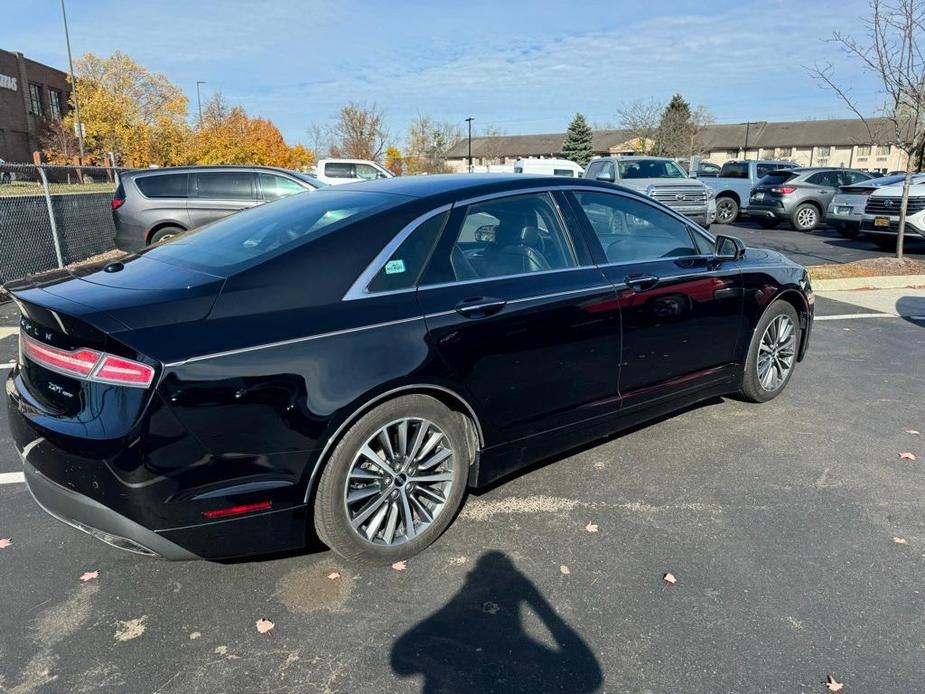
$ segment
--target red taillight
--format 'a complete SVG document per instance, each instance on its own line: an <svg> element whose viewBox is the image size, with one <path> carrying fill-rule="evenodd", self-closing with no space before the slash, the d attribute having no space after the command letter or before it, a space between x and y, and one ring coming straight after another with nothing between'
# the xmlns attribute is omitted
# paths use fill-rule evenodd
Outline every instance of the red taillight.
<svg viewBox="0 0 925 694"><path fill-rule="evenodd" d="M796 187L783 186L785 187L777 187L771 188L771 192L776 193L787 195L785 194L791 194L796 191Z"/></svg>
<svg viewBox="0 0 925 694"><path fill-rule="evenodd" d="M93 380L122 385L128 385L142 387L148 387L154 379L154 369L150 366L134 361L110 355L104 355L102 362L93 375Z"/></svg>
<svg viewBox="0 0 925 694"><path fill-rule="evenodd" d="M58 373L80 379L126 386L147 388L152 382L154 377L154 368L142 363L86 348L71 350L65 350L50 346L22 333L20 335L23 355L35 363Z"/></svg>
<svg viewBox="0 0 925 694"><path fill-rule="evenodd" d="M101 356L100 352L88 349L81 349L73 351L62 350L42 343L28 336L21 334L23 353L33 361L53 371L80 378L89 378Z"/></svg>
<svg viewBox="0 0 925 694"><path fill-rule="evenodd" d="M112 210L116 210L124 204L124 198L114 197L111 201L111 206Z"/></svg>
<svg viewBox="0 0 925 694"><path fill-rule="evenodd" d="M262 501L253 503L234 506L227 508L204 511L202 514L206 519L216 519L239 515L253 512L269 510L272 508L272 501Z"/></svg>

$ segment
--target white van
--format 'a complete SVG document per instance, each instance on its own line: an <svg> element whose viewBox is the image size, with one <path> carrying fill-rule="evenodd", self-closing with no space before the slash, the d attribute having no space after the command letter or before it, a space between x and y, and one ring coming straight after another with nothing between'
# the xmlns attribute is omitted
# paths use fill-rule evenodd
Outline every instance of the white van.
<svg viewBox="0 0 925 694"><path fill-rule="evenodd" d="M336 185L360 181L366 181L392 177L394 174L375 162L367 160L351 159L321 159L317 164L314 170L314 177L329 185Z"/></svg>
<svg viewBox="0 0 925 694"><path fill-rule="evenodd" d="M535 174L540 174L571 177L582 177L584 172L584 168L572 161L564 159L522 158L516 161L514 167L514 173Z"/></svg>

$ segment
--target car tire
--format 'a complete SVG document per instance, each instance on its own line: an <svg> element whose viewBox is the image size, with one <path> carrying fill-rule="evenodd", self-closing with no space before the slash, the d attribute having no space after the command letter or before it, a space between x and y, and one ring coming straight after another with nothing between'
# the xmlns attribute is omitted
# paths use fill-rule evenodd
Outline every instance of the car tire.
<svg viewBox="0 0 925 694"><path fill-rule="evenodd" d="M742 385L739 395L746 401L757 403L767 402L781 393L789 382L795 367L800 344L801 332L798 314L793 306L786 301L778 300L769 306L760 319L754 331L744 369ZM791 332L781 335L788 324ZM770 372L771 378L766 378Z"/></svg>
<svg viewBox="0 0 925 694"><path fill-rule="evenodd" d="M810 203L802 203L796 207L791 216L791 222L793 226L797 231L806 232L811 232L819 225L821 216L818 208L814 205Z"/></svg>
<svg viewBox="0 0 925 694"><path fill-rule="evenodd" d="M371 565L386 565L413 556L434 542L452 522L463 501L472 454L465 417L427 395L406 395L380 405L364 415L348 429L334 449L322 473L314 503L314 525L319 539L339 555L351 561ZM432 477L447 476L446 468L452 471L452 479L432 484L427 495L423 494L421 477L415 477L415 462L422 464L442 455L446 458L429 470ZM409 456L415 447L423 452L428 441L416 446L418 433L426 421L429 426L423 437L427 440L441 432L443 436L425 455ZM402 421L408 422L403 453L399 428ZM388 456L381 439L383 430L395 457ZM420 509L421 504L433 515L429 523ZM379 459L377 464L363 450L372 449ZM442 505L429 494L434 492L443 499ZM406 514L411 514L411 523L405 522ZM416 526L415 513L422 523Z"/></svg>
<svg viewBox="0 0 925 694"><path fill-rule="evenodd" d="M897 247L897 236L871 235L871 239L874 244L879 250L887 252L895 252Z"/></svg>
<svg viewBox="0 0 925 694"><path fill-rule="evenodd" d="M860 234L859 224L854 224L841 223L834 225L839 235L846 238L857 238Z"/></svg>
<svg viewBox="0 0 925 694"><path fill-rule="evenodd" d="M739 203L733 198L724 196L716 199L716 214L715 223L724 224L731 224L736 221L739 215Z"/></svg>
<svg viewBox="0 0 925 694"><path fill-rule="evenodd" d="M152 245L166 241L181 233L183 233L185 230L177 226L166 226L159 229L153 234L150 236L149 245Z"/></svg>
<svg viewBox="0 0 925 694"><path fill-rule="evenodd" d="M772 229L778 227L779 221L775 218L759 218L757 221L760 226L766 229Z"/></svg>

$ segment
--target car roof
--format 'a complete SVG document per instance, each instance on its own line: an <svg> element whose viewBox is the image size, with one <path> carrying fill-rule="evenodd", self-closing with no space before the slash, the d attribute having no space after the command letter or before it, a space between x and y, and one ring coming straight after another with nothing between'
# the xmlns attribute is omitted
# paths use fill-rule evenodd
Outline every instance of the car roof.
<svg viewBox="0 0 925 694"><path fill-rule="evenodd" d="M120 176L127 177L137 177L147 175L152 175L170 173L180 173L214 171L265 171L291 174L299 172L279 167L275 167L259 165L190 165L186 166L180 166L164 167L141 169L133 169L120 172Z"/></svg>
<svg viewBox="0 0 925 694"><path fill-rule="evenodd" d="M618 187L608 183L576 178L525 174L438 174L423 176L399 176L392 178L345 184L334 188L345 190L387 193L417 198L446 194L458 198L460 194L466 194L472 197L499 192L540 187L573 186L577 185L598 187L612 190Z"/></svg>

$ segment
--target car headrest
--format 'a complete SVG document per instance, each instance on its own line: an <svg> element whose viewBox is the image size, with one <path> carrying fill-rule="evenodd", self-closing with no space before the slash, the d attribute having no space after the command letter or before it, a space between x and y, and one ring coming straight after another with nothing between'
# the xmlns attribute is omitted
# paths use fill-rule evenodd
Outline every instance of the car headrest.
<svg viewBox="0 0 925 694"><path fill-rule="evenodd" d="M535 226L525 226L521 232L521 240L523 244L535 248L539 247L541 243L541 237L540 230Z"/></svg>

